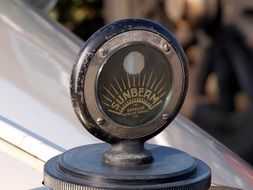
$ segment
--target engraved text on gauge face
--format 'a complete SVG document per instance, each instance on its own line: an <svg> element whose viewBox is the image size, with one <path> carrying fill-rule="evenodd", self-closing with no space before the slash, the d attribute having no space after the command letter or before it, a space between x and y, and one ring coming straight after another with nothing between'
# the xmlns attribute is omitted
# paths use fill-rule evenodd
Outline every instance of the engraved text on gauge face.
<svg viewBox="0 0 253 190"><path fill-rule="evenodd" d="M103 113L110 119L115 122L125 126L136 126L146 124L156 118L163 110L170 100L172 85L172 78L171 69L165 57L156 49L151 46L148 46L144 44L134 44L124 47L111 54L104 64L102 69L97 78L97 86L96 90L97 100Z"/></svg>

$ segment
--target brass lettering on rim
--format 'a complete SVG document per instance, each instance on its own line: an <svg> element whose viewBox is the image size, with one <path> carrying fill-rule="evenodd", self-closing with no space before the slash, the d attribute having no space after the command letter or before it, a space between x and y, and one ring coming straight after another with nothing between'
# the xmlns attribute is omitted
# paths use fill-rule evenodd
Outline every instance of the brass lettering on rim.
<svg viewBox="0 0 253 190"><path fill-rule="evenodd" d="M142 74L135 75L131 75L127 74L119 78L114 77L114 83L106 86L103 86L104 92L102 95L102 99L101 103L106 106L108 111L117 115L125 117L129 116L133 117L138 118L139 114L147 113L152 110L163 102L163 98L168 93L166 88L167 82L164 80L165 76L158 77L153 75L153 72L149 73Z"/></svg>

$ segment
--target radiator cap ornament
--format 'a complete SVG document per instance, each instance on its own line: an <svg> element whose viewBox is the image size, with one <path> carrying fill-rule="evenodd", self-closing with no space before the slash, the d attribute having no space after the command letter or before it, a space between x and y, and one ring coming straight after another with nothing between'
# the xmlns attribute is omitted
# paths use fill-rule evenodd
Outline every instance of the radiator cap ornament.
<svg viewBox="0 0 253 190"><path fill-rule="evenodd" d="M114 22L97 31L85 44L81 50L71 76L71 96L74 109L83 126L92 134L106 143L81 146L67 151L62 154L51 159L44 166L44 184L52 189L172 189L197 189L206 190L210 187L211 175L210 168L203 162L177 149L144 143L145 141L153 137L167 127L177 114L183 103L186 94L188 77L187 64L182 48L170 32L158 24L148 20L138 19L127 19Z"/></svg>

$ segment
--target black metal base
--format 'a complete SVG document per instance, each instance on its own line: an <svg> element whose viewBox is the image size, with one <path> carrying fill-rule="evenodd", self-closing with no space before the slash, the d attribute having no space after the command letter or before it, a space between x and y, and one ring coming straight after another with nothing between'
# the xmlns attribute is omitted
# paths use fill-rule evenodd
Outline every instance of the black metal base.
<svg viewBox="0 0 253 190"><path fill-rule="evenodd" d="M150 163L132 167L123 167L106 164L102 161L102 156L104 152L110 148L110 145L103 143L101 144L96 144L83 146L71 149L62 154L51 159L45 164L44 171L44 184L53 189L69 190L72 189L86 190L90 189L94 190L99 189L148 189L189 190L193 189L196 190L206 190L210 187L211 175L210 169L206 164L199 160L190 156L186 153L176 149L162 146L145 144L145 148L151 151L154 160Z"/></svg>

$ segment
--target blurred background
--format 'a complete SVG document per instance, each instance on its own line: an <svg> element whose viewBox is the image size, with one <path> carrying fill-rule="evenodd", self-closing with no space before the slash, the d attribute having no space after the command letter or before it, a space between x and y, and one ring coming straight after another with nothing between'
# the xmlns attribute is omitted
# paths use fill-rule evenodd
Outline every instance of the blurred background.
<svg viewBox="0 0 253 190"><path fill-rule="evenodd" d="M147 18L162 24L175 34L185 51L189 65L190 78L188 94L184 106L180 112L186 116L250 163L253 164L253 109L252 105L253 91L253 0L137 0L106 0L102 1L94 0L59 0L54 9L50 12L50 16L57 20L85 41L97 30L106 24L119 19L132 17Z"/></svg>

